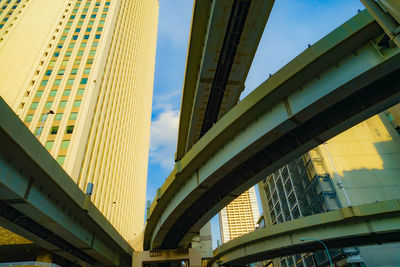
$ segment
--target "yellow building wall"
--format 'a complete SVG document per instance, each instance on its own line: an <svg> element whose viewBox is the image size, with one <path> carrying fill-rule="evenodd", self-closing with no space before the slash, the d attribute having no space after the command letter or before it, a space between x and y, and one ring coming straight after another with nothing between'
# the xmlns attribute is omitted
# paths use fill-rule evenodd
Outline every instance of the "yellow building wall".
<svg viewBox="0 0 400 267"><path fill-rule="evenodd" d="M347 193L349 197L351 206L372 202L399 198L400 193L400 140L399 135L383 112L357 125L328 141L326 145L318 146L330 176L337 182L340 177L342 180L344 189ZM347 206L345 199L343 190L337 189L339 195L343 205Z"/></svg>
<svg viewBox="0 0 400 267"><path fill-rule="evenodd" d="M117 0L113 1L97 0L21 0L0 30L0 94L83 191L89 182L95 183L91 199L127 241L132 242L143 231L152 98L158 14L158 0ZM18 0L12 0L6 10L13 7Z"/></svg>
<svg viewBox="0 0 400 267"><path fill-rule="evenodd" d="M11 107L16 111L22 108L17 106L25 103L22 99L27 92L32 92L29 89L31 81L35 79L35 73L38 61L49 49L47 46L50 40L52 32L66 3L64 0L22 0L17 4L17 0L13 0L8 4L4 1L0 2L0 10L4 10L0 16L0 25L3 25L0 31L0 94ZM2 21L7 17L7 22ZM6 5L6 9L1 9ZM13 15L8 15L11 11ZM12 9L13 5L17 8Z"/></svg>

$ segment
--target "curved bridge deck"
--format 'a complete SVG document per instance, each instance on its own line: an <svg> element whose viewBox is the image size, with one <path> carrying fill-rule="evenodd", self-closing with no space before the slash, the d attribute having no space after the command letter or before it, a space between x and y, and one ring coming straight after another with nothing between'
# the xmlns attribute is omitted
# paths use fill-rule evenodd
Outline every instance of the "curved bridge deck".
<svg viewBox="0 0 400 267"><path fill-rule="evenodd" d="M300 238L304 237L313 238L321 240L326 244L328 248L338 248L370 244L380 244L386 242L391 242L400 241L400 200L392 200L383 202L367 204L358 206L345 208L316 215L314 215L268 227L264 229L259 229L253 232L230 241L217 248L214 252L214 258L208 262L207 266L211 266L212 263L216 262L227 265L241 265L273 258L319 250L323 249L322 245L317 242L301 242Z"/></svg>

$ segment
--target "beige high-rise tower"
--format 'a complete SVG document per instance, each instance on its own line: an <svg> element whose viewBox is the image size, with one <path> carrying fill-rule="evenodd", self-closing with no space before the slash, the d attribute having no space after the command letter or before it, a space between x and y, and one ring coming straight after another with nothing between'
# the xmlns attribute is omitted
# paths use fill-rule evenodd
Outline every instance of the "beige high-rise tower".
<svg viewBox="0 0 400 267"><path fill-rule="evenodd" d="M143 230L149 140L158 12L158 0L2 0L0 4L0 94L83 191L90 182L94 185L91 199L129 243Z"/></svg>
<svg viewBox="0 0 400 267"><path fill-rule="evenodd" d="M220 231L222 243L228 242L230 240L253 231L255 230L259 216L258 206L254 187L253 187L243 193L237 198L230 203L224 208L223 208L219 214Z"/></svg>

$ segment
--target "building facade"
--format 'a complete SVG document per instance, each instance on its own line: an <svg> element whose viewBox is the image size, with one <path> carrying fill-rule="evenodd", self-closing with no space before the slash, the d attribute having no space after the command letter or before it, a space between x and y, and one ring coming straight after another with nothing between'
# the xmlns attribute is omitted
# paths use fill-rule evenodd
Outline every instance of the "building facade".
<svg viewBox="0 0 400 267"><path fill-rule="evenodd" d="M256 197L255 189L256 188L252 187L230 203L224 208L223 208L219 214L219 218L220 232L222 243L228 242L230 240L253 231L257 227L257 223L259 216L258 204Z"/></svg>
<svg viewBox="0 0 400 267"><path fill-rule="evenodd" d="M400 166L397 162L400 158L400 136L399 125L400 105L397 105L357 125L333 138L324 144L313 149L301 157L291 162L267 177L258 184L263 210L264 223L266 227L287 221L344 207L394 199L398 199L400 188ZM400 243L381 246L357 247L330 250L330 254L337 266L395 266L400 260L392 251L400 251ZM295 255L278 259L263 264L274 266L329 266L327 255L323 252L317 252L300 255Z"/></svg>
<svg viewBox="0 0 400 267"><path fill-rule="evenodd" d="M158 0L2 0L0 4L0 94L26 125L83 191L93 184L92 201L128 242L133 243L143 230L152 98L158 14Z"/></svg>

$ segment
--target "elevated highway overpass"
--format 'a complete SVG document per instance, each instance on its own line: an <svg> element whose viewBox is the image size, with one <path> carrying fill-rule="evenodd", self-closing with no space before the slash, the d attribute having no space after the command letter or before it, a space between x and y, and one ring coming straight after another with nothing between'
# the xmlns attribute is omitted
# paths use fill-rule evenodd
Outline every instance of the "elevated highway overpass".
<svg viewBox="0 0 400 267"><path fill-rule="evenodd" d="M211 127L217 121L237 103L257 48L274 2L274 0L218 0L214 1L196 0L194 4L192 21L182 98L176 157L179 162L186 153Z"/></svg>
<svg viewBox="0 0 400 267"><path fill-rule="evenodd" d="M272 76L216 122L182 158L176 162L174 169L158 192L151 206L145 230L144 249L164 249L188 246L194 236L201 228L208 221L226 205L250 187L283 165L345 130L400 101L400 50L396 45L385 48L378 46L384 31L367 11L363 11L307 49L284 67Z"/></svg>
<svg viewBox="0 0 400 267"><path fill-rule="evenodd" d="M0 226L10 230L32 241L43 249L83 266L131 266L133 250L130 246L85 195L62 168L12 110L0 96Z"/></svg>
<svg viewBox="0 0 400 267"><path fill-rule="evenodd" d="M303 242L299 239L306 237L322 240L330 248L339 248L363 245L380 244L387 242L396 242L400 241L400 200L393 200L383 202L367 204L353 207L348 207L337 210L310 216L271 226L265 229L260 229L230 241L217 248L214 252L214 257L206 264L211 267L214 262L218 262L220 265L243 266L247 264L259 261L324 249L320 243L316 242Z"/></svg>

